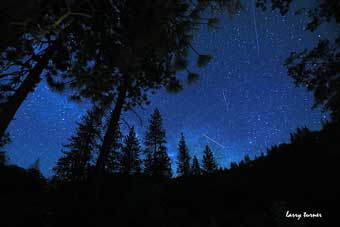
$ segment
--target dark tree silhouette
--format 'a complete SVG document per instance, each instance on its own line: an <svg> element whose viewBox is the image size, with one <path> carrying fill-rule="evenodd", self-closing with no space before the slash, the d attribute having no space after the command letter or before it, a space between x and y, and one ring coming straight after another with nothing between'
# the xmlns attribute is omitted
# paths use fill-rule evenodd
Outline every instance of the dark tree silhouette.
<svg viewBox="0 0 340 227"><path fill-rule="evenodd" d="M202 174L202 170L201 169L200 164L197 157L195 156L197 155L194 155L192 160L191 171L191 175L194 176L198 176Z"/></svg>
<svg viewBox="0 0 340 227"><path fill-rule="evenodd" d="M91 162L94 154L97 149L98 144L98 140L100 137L101 118L102 116L101 111L95 107L91 110L89 110L82 120L78 125L76 133L69 139L70 143L64 146L65 150L63 152L64 155L57 161L57 165L53 169L56 177L61 180L67 182L75 183L83 181L89 176L90 166L91 168Z"/></svg>
<svg viewBox="0 0 340 227"><path fill-rule="evenodd" d="M109 151L108 158L107 158L104 166L105 168L105 173L108 174L118 174L121 168L121 164L120 160L122 155L123 141L123 136L119 126L112 138L113 144L112 142L111 147Z"/></svg>
<svg viewBox="0 0 340 227"><path fill-rule="evenodd" d="M340 35L334 40L336 41L324 39L320 40L316 47L310 50L305 49L304 51L298 52L292 52L291 54L286 60L284 64L288 70L288 74L293 78L297 86L301 86L305 87L314 94L314 107L322 106L325 111L330 111L331 115L333 121L340 121L340 93L340 77L339 73L340 69ZM303 8L296 11L297 15L304 13L310 20L305 29L314 32L322 23L334 23L338 27L340 20L340 4L338 0L318 0L309 8ZM290 9L290 4L294 1L290 0L271 0L272 6L272 10L279 9L282 15L285 15ZM266 9L268 4L266 0L257 0L257 6Z"/></svg>
<svg viewBox="0 0 340 227"><path fill-rule="evenodd" d="M296 10L295 14L303 14L308 16L310 20L307 25L306 29L311 31L315 31L322 23L329 22L333 22L333 19L336 23L340 23L340 6L339 1L335 0L318 0L309 8L303 8ZM289 11L293 0L257 0L256 5L266 11L271 2L271 10L275 10L278 9L282 15L286 15Z"/></svg>
<svg viewBox="0 0 340 227"><path fill-rule="evenodd" d="M302 127L304 128L297 128L297 129L295 133L291 133L290 135L290 139L291 143L295 143L300 140L304 138L306 136L312 133L311 132L307 127L306 127Z"/></svg>
<svg viewBox="0 0 340 227"><path fill-rule="evenodd" d="M141 150L138 139L136 135L134 127L130 128L129 134L125 137L122 151L122 155L120 161L121 162L120 167L121 168L120 172L124 175L137 175L141 173L141 163L140 154Z"/></svg>
<svg viewBox="0 0 340 227"><path fill-rule="evenodd" d="M8 133L7 132L4 136L0 137L0 166L7 164L7 158L6 153L4 147L11 142L10 138Z"/></svg>
<svg viewBox="0 0 340 227"><path fill-rule="evenodd" d="M210 146L206 145L203 155L203 159L202 164L203 162L202 169L203 173L207 175L213 174L217 169L218 168L217 163L214 157L213 153L209 147Z"/></svg>
<svg viewBox="0 0 340 227"><path fill-rule="evenodd" d="M249 154L246 154L243 159L239 162L239 165L242 169L242 167L247 167L249 166L251 162L251 158L250 158Z"/></svg>
<svg viewBox="0 0 340 227"><path fill-rule="evenodd" d="M143 171L144 175L149 176L153 175L152 174L153 164L153 155L152 150L148 149L145 149L144 152L144 157L145 157L143 161L143 165L144 167Z"/></svg>
<svg viewBox="0 0 340 227"><path fill-rule="evenodd" d="M171 161L167 153L165 136L165 131L162 124L162 118L159 110L156 108L151 116L149 123L149 126L145 136L144 142L145 148L145 154L146 158L144 162L145 168L145 174L157 177L172 177L171 165Z"/></svg>
<svg viewBox="0 0 340 227"><path fill-rule="evenodd" d="M4 0L1 2L0 15L0 25L3 30L3 34L0 39L0 52L10 46L14 46L20 39L24 33L35 28L32 28L38 23L43 10L43 5L49 1L43 0L44 1L36 0L29 1L21 0Z"/></svg>
<svg viewBox="0 0 340 227"><path fill-rule="evenodd" d="M115 27L116 23L113 5L106 1L96 4L92 4L91 1L61 1L36 1L24 4L21 12L24 16L16 21L16 18L10 16L7 21L10 25L14 27L13 31L17 31L16 26L19 26L20 34L13 34L17 39L13 42L7 43L0 58L0 136L4 134L8 126L15 114L30 92L34 91L35 87L44 79L53 90L60 92L67 88L78 90L85 84L92 84L85 87L94 86L93 82L86 76L92 69L88 66L90 61L96 61L95 50L94 44L100 44L105 41L96 35L108 29L103 26L103 18L105 18L107 26ZM13 9L13 5L9 4L9 9ZM116 37L116 32L111 34ZM100 87L96 87L98 92ZM70 98L74 98L73 94ZM81 93L83 95L89 94Z"/></svg>
<svg viewBox="0 0 340 227"><path fill-rule="evenodd" d="M230 169L236 169L238 166L239 165L235 162L231 162L230 165Z"/></svg>
<svg viewBox="0 0 340 227"><path fill-rule="evenodd" d="M314 94L314 107L321 106L326 110L330 111L333 120L338 121L340 120L340 59L340 35L333 44L327 40L320 40L317 46L311 50L305 50L299 53L294 52L286 59L285 64L288 70L289 75L295 80L296 85L305 87Z"/></svg>
<svg viewBox="0 0 340 227"><path fill-rule="evenodd" d="M178 152L177 169L177 173L179 176L183 176L185 177L190 175L190 157L188 147L187 147L183 133L181 133L181 136L178 147Z"/></svg>

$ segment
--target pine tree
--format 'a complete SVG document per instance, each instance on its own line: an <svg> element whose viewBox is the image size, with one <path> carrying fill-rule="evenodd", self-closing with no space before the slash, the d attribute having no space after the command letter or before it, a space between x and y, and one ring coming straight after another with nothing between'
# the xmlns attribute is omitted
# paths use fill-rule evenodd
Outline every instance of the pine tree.
<svg viewBox="0 0 340 227"><path fill-rule="evenodd" d="M129 134L125 137L122 151L122 155L120 161L120 165L121 169L120 172L125 175L135 175L140 173L141 171L141 161L139 156L140 154L140 147L138 139L136 135L134 127L132 127L129 132Z"/></svg>
<svg viewBox="0 0 340 227"><path fill-rule="evenodd" d="M78 182L87 179L91 165L91 160L95 151L97 147L97 140L100 136L101 116L102 116L99 109L94 108L94 109L87 112L87 114L78 125L76 133L69 139L70 143L64 146L65 150L63 152L64 155L57 161L57 165L53 169L53 170L57 178L67 182Z"/></svg>
<svg viewBox="0 0 340 227"><path fill-rule="evenodd" d="M158 109L155 110L151 117L147 133L146 134L144 143L146 148L145 151L145 156L146 158L144 162L145 164L145 174L154 176L159 177L172 177L171 166L171 162L169 157L167 153L165 135L165 131L162 125L162 118L160 113Z"/></svg>
<svg viewBox="0 0 340 227"><path fill-rule="evenodd" d="M145 157L143 162L144 164L144 175L149 176L153 175L152 174L153 162L153 154L151 150L147 149L144 150L144 155Z"/></svg>
<svg viewBox="0 0 340 227"><path fill-rule="evenodd" d="M197 176L201 175L202 171L198 160L195 154L192 161L191 171L191 175L196 176Z"/></svg>
<svg viewBox="0 0 340 227"><path fill-rule="evenodd" d="M183 133L181 133L181 137L178 148L179 153L178 155L177 172L179 176L189 176L190 174L190 157L188 149L186 145L185 139Z"/></svg>
<svg viewBox="0 0 340 227"><path fill-rule="evenodd" d="M203 160L203 173L206 174L210 174L214 173L217 169L217 164L212 152L208 145L207 144L204 151Z"/></svg>
<svg viewBox="0 0 340 227"><path fill-rule="evenodd" d="M108 158L105 163L105 173L109 174L118 173L121 167L120 164L121 164L120 161L122 153L122 148L123 144L122 143L122 139L123 137L121 132L120 127L118 127L112 139L113 142L110 150L108 156Z"/></svg>

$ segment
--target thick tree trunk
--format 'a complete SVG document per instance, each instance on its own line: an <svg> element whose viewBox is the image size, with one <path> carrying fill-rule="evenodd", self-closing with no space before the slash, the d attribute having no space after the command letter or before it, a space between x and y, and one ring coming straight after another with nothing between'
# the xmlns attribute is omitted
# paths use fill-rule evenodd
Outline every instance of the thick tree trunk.
<svg viewBox="0 0 340 227"><path fill-rule="evenodd" d="M96 177L95 181L96 187L96 195L97 199L101 188L102 178L104 174L105 170L105 163L108 157L110 150L115 139L115 133L118 127L119 121L122 111L126 96L127 92L127 88L126 84L125 84L120 87L118 98L114 109L110 116L106 132L105 133L103 142L100 151L96 164Z"/></svg>
<svg viewBox="0 0 340 227"><path fill-rule="evenodd" d="M45 52L24 80L19 87L11 97L9 97L8 101L2 105L2 107L0 110L0 139L4 135L10 123L14 117L17 111L21 105L27 97L29 93L33 91L37 85L41 80L41 74L46 67L58 44L56 40Z"/></svg>

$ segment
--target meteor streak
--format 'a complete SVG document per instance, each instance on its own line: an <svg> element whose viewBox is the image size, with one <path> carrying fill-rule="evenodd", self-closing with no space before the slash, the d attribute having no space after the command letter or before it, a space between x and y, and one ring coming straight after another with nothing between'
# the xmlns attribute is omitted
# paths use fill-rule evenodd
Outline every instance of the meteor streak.
<svg viewBox="0 0 340 227"><path fill-rule="evenodd" d="M222 92L225 104L227 109L228 109L228 105L225 94L226 93Z"/></svg>
<svg viewBox="0 0 340 227"><path fill-rule="evenodd" d="M256 18L256 0L252 0L253 18L254 27L256 38L256 43L258 55L260 55L260 51L259 38L257 27Z"/></svg>
<svg viewBox="0 0 340 227"><path fill-rule="evenodd" d="M225 146L215 140L211 138L205 134L202 135L207 138L207 139L211 141L217 145L223 148L225 148Z"/></svg>

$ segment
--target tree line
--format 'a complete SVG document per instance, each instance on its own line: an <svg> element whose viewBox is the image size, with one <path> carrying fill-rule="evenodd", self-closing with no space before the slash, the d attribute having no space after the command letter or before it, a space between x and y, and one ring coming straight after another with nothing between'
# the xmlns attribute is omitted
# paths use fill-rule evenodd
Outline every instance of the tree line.
<svg viewBox="0 0 340 227"><path fill-rule="evenodd" d="M340 189L336 180L339 176L339 146L340 126L333 123L324 123L321 131L312 131L304 127L291 134L291 142L273 146L266 153L252 159L247 155L239 163L233 162L229 168L219 169L210 174L203 173L195 175L197 160L195 156L189 162L184 135L179 140L178 171L184 175L172 178L165 177L159 178L146 176L138 166L144 166L139 162L130 162L126 150L135 151L136 137L132 129L123 139L123 146L119 153L125 162L118 161L115 170L111 164L106 167L108 171L116 171L104 175L102 196L99 201L93 198L93 186L90 179L86 180L86 176L65 175L65 180L47 179L40 174L38 161L27 169L12 165L0 165L0 199L2 203L0 207L2 226L94 226L115 225L124 227L139 226L197 226L201 227L232 226L259 226L263 227L296 226L333 226L338 217L337 205L339 201L338 193ZM302 210L308 213L322 213L322 218L296 220L285 217L287 210L292 212ZM65 155L63 162L71 166ZM71 139L70 144L75 143L76 139ZM73 163L81 163L80 159ZM80 171L71 173L85 173ZM181 177L188 173L188 177ZM91 168L88 172L91 176Z"/></svg>
<svg viewBox="0 0 340 227"><path fill-rule="evenodd" d="M148 176L162 178L169 178L173 176L170 157L169 157L166 145L166 132L163 126L161 112L156 108L150 118L149 125L145 134L142 146L140 141L136 134L134 127L130 127L128 134L123 136L119 128L115 133L114 143L111 148L105 166L105 174L116 174L126 176ZM77 129L74 135L69 139L69 143L63 146L63 156L58 160L56 165L53 170L57 179L65 182L76 183L88 180L89 176L94 173L94 167L95 159L98 155L98 149L99 143L102 138L102 125L98 118L97 109L91 109L78 125ZM182 132L178 145L177 166L177 176L181 177L196 176L214 174L218 169L218 165L213 153L207 144L204 150L201 165L195 154L192 159L183 134Z"/></svg>

